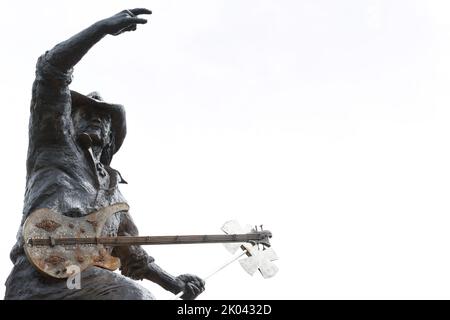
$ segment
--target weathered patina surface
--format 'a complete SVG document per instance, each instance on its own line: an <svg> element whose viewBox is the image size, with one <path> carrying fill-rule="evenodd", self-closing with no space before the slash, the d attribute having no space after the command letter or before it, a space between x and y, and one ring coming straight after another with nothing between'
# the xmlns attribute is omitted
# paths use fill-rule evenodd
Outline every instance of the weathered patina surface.
<svg viewBox="0 0 450 320"><path fill-rule="evenodd" d="M117 212L124 211L128 211L128 205L124 203L118 203L112 206L109 206L88 215L84 218L74 218L65 216L46 208L42 208L35 211L28 217L23 227L24 249L29 261L40 271L55 278L66 278L71 275L68 271L68 267L75 265L82 271L93 265L110 270L116 270L120 265L120 259L111 256L112 249L101 244L89 245L84 245L78 244L62 246L54 245L33 245L26 240L29 239L50 239L68 237L78 238L101 237L106 221Z"/></svg>

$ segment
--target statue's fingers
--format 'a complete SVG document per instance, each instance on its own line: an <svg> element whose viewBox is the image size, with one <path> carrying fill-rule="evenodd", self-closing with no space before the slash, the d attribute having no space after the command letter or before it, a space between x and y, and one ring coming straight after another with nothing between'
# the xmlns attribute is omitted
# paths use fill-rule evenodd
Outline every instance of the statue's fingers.
<svg viewBox="0 0 450 320"><path fill-rule="evenodd" d="M197 282L195 284L198 289L199 289L199 293L203 292L205 289L205 288L204 284Z"/></svg>
<svg viewBox="0 0 450 320"><path fill-rule="evenodd" d="M183 277L184 281L189 282L195 280L195 276L194 276L190 274L183 274Z"/></svg>
<svg viewBox="0 0 450 320"><path fill-rule="evenodd" d="M133 17L128 20L128 21L135 24L146 24L147 22L147 20L145 19L134 17Z"/></svg>
<svg viewBox="0 0 450 320"><path fill-rule="evenodd" d="M152 14L152 11L145 8L137 8L133 9L128 10L135 15L146 14Z"/></svg>
<svg viewBox="0 0 450 320"><path fill-rule="evenodd" d="M188 289L189 293L192 293L192 289L193 287L191 282L186 282L185 285L186 288Z"/></svg>
<svg viewBox="0 0 450 320"><path fill-rule="evenodd" d="M201 279L203 278L197 277L196 278L196 284L200 287L205 287L205 280Z"/></svg>
<svg viewBox="0 0 450 320"><path fill-rule="evenodd" d="M200 289L195 285L192 283L188 283L187 285L194 296L196 296L201 293Z"/></svg>
<svg viewBox="0 0 450 320"><path fill-rule="evenodd" d="M202 280L198 278L197 279L193 281L193 285L194 284L199 288L203 288L205 286L205 282Z"/></svg>
<svg viewBox="0 0 450 320"><path fill-rule="evenodd" d="M184 293L182 297L184 299L192 300L191 299L193 298L194 294L191 288L186 284L184 288Z"/></svg>
<svg viewBox="0 0 450 320"><path fill-rule="evenodd" d="M195 286L196 288L196 295L198 295L203 291L201 287L197 286Z"/></svg>

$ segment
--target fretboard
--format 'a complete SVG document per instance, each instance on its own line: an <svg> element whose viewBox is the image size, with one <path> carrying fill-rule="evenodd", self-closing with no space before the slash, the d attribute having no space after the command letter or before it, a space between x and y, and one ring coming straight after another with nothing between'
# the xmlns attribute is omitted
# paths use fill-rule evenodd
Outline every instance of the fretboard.
<svg viewBox="0 0 450 320"><path fill-rule="evenodd" d="M28 244L35 246L36 245L49 246L56 245L101 244L111 246L147 245L181 244L215 243L242 243L262 240L267 237L267 231L261 231L263 232L258 232L243 234L233 234L225 235L221 234L217 235L186 235L164 236L128 236L106 237L94 237L76 238L72 237L50 238L35 238L29 239Z"/></svg>

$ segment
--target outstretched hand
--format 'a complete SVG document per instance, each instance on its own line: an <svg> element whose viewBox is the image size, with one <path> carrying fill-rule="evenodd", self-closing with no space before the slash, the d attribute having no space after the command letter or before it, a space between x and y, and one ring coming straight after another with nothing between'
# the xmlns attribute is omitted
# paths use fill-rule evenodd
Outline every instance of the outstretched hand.
<svg viewBox="0 0 450 320"><path fill-rule="evenodd" d="M143 24L147 23L147 19L139 18L138 15L145 14L149 14L153 13L149 10L144 8L136 8L134 9L124 10L110 17L100 21L101 24L105 31L105 33L110 34L115 36L128 31L132 31L136 30L138 24Z"/></svg>

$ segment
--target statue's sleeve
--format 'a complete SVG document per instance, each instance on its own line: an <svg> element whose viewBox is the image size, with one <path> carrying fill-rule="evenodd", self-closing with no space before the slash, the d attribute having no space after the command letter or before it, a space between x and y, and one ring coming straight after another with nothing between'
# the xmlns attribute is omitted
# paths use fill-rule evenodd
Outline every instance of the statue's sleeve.
<svg viewBox="0 0 450 320"><path fill-rule="evenodd" d="M36 76L32 90L32 99L30 109L30 139L33 147L59 145L64 142L72 129L71 110L71 99L69 85L72 79L72 69L65 70L52 64L51 55L52 51L48 51L38 59L36 66Z"/></svg>
<svg viewBox="0 0 450 320"><path fill-rule="evenodd" d="M47 146L60 145L72 133L73 129L71 118L71 96L69 88L72 78L72 69L93 46L106 35L99 23L96 23L76 34L70 38L58 44L39 58L36 67L36 78L33 85L31 106L30 129L31 147L43 145Z"/></svg>
<svg viewBox="0 0 450 320"><path fill-rule="evenodd" d="M112 254L120 259L121 263L120 271L123 275L136 280L142 280L148 272L150 264L154 261L153 257L149 256L141 246L135 245L130 246L119 246L114 248ZM138 230L131 217L128 213L121 214L121 220L118 232L118 236L138 236Z"/></svg>

